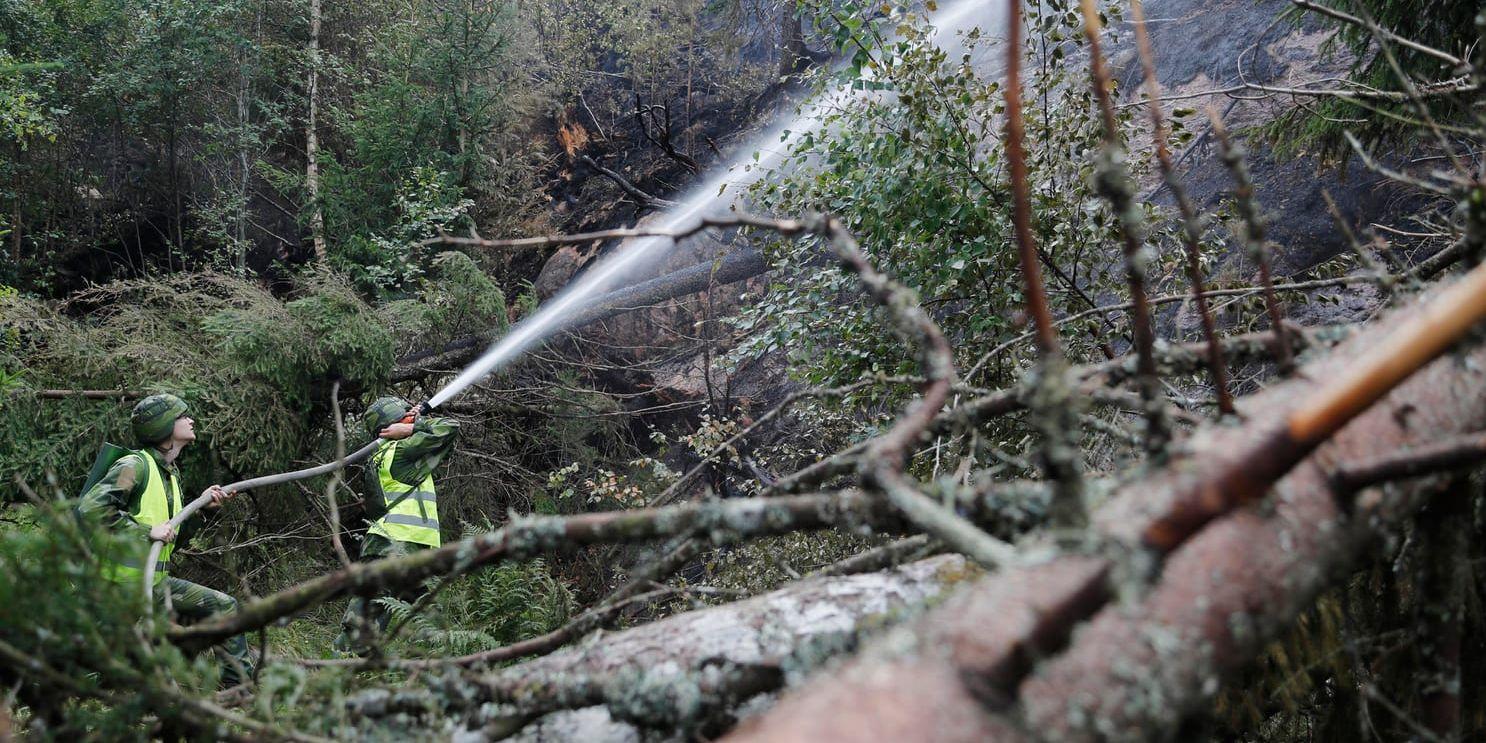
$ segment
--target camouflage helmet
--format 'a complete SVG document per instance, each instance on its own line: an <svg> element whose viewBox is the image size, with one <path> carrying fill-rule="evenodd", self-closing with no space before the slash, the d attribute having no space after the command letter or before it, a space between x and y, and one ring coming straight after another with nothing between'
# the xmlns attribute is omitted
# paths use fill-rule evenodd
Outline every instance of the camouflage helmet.
<svg viewBox="0 0 1486 743"><path fill-rule="evenodd" d="M140 445L153 445L169 439L173 433L175 421L188 413L188 406L183 400L172 394L165 393L147 396L134 406L130 417L133 434Z"/></svg>
<svg viewBox="0 0 1486 743"><path fill-rule="evenodd" d="M409 408L408 404L399 398L391 397L382 397L372 403L362 416L362 422L369 436L376 437L383 428L399 421L405 416Z"/></svg>

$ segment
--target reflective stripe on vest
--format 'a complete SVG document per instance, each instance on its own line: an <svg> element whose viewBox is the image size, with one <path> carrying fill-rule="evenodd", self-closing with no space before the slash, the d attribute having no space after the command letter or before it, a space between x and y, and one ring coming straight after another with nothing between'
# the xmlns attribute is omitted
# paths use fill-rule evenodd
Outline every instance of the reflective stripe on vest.
<svg viewBox="0 0 1486 743"><path fill-rule="evenodd" d="M142 459L148 469L147 485L131 515L137 523L149 527L165 523L183 508L184 503L180 491L180 484L177 478L167 478L165 471L148 452L138 451L132 454ZM137 583L142 580L143 566L152 542L147 539L139 543L128 545L128 552L104 564L103 572L106 577L122 583ZM168 543L164 546L153 577L153 585L159 585L167 576L175 543Z"/></svg>
<svg viewBox="0 0 1486 743"><path fill-rule="evenodd" d="M376 456L380 486L385 500L389 505L388 512L370 527L369 532L380 535L392 540L437 547L441 544L438 515L436 491L432 475L427 476L416 486L407 485L392 477L391 468L398 442L393 441L384 445Z"/></svg>

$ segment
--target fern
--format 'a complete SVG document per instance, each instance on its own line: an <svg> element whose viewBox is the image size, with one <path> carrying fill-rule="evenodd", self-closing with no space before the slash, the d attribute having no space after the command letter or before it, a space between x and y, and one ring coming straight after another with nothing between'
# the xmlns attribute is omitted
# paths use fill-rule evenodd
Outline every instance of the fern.
<svg viewBox="0 0 1486 743"><path fill-rule="evenodd" d="M546 562L538 559L523 563L504 564L461 577L441 591L429 607L418 613L413 612L414 604L392 598L379 599L378 603L385 607L393 625L406 623L404 634L407 643L421 654L446 656L467 654L498 647L553 631L567 622L574 610L575 604L572 594L562 582L553 577Z"/></svg>

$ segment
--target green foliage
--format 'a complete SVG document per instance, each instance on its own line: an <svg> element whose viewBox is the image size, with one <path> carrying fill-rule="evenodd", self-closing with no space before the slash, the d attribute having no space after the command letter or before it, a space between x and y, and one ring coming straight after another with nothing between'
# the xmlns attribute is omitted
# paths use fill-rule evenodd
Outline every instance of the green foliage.
<svg viewBox="0 0 1486 743"><path fill-rule="evenodd" d="M423 274L430 249L422 245L423 241L438 235L469 227L468 212L474 202L460 197L460 190L452 184L448 175L426 167L416 167L404 181L392 200L398 212L397 222L385 227L382 233L356 234L343 242L334 254L333 265L353 278L364 291L375 294L396 293L409 289Z"/></svg>
<svg viewBox="0 0 1486 743"><path fill-rule="evenodd" d="M331 379L368 389L380 386L392 364L393 336L345 283L325 276L312 281L297 299L284 303L253 284L218 274L201 274L149 282L127 282L92 289L60 307L16 296L0 299L0 336L13 339L0 348L0 367L12 375L23 368L28 388L135 389L179 392L196 410L201 441L183 454L183 467L193 487L238 479L229 473L288 470L306 448L312 417L304 413L322 405ZM20 476L39 483L53 474L63 482L80 484L89 459L103 438L128 444L127 405L74 399L42 402L25 393L0 397L0 435L27 454L0 462L0 477ZM86 306L95 310L76 320L63 310Z"/></svg>
<svg viewBox="0 0 1486 743"><path fill-rule="evenodd" d="M1343 133L1350 131L1367 145L1394 143L1418 136L1425 126L1415 102L1399 103L1340 98L1321 98L1312 105L1292 107L1263 128L1280 153L1294 154L1313 146L1323 158L1335 161L1347 159L1351 152ZM1338 6L1340 10L1375 22L1400 37L1466 59L1479 67L1483 62L1479 43L1485 30L1479 2L1460 0L1431 4L1427 13L1415 4L1396 0L1356 0ZM1419 89L1428 89L1454 79L1459 72L1438 58L1390 41L1386 47L1399 67L1397 72L1382 52L1373 32L1364 26L1342 22L1296 8L1290 12L1296 19L1316 20L1334 27L1337 33L1326 42L1328 51L1343 50L1352 57L1351 78L1359 89L1373 91L1403 91L1407 89L1399 77L1399 70ZM1423 102L1431 118L1446 124L1472 121L1470 110L1479 94L1468 93L1456 96L1432 96Z"/></svg>
<svg viewBox="0 0 1486 743"><path fill-rule="evenodd" d="M870 91L859 103L828 112L822 127L830 136L804 135L793 148L790 171L777 172L756 187L754 196L772 211L788 214L817 209L841 217L873 262L913 289L960 350L959 369L970 368L979 353L1019 333L1011 314L1023 304L1016 257L1011 236L1009 184L997 129L1004 107L1000 79L986 79L970 62L981 40L972 34L964 39L970 52L953 60L934 42L925 21L902 7L868 24L847 13L833 36L852 62L843 72L822 73L818 84L825 89L843 84ZM1030 179L1038 247L1057 268L1048 278L1053 299L1074 306L1120 278L1109 273L1115 226L1106 205L1091 189L1091 156L1098 146L1099 127L1082 72L1055 65L1026 84ZM775 243L770 255L779 272L767 295L745 310L741 325L755 334L739 355L784 349L813 384L841 384L868 374L917 373L910 351L887 330L880 314L862 297L854 277L821 261L824 246L807 240ZM1038 20L1044 30L1061 29L1074 38L1074 22L1052 6Z"/></svg>
<svg viewBox="0 0 1486 743"><path fill-rule="evenodd" d="M17 149L26 149L31 141L38 138L52 140L56 137L56 117L66 113L65 109L49 109L43 105L48 92L45 88L49 83L48 75L41 74L44 70L29 71L16 65L9 51L0 48L0 89L0 131Z"/></svg>
<svg viewBox="0 0 1486 743"><path fill-rule="evenodd" d="M340 134L346 146L322 153L323 178L321 200L335 265L351 274L364 290L397 293L408 291L427 267L428 252L416 244L441 232L468 232L477 218L485 229L509 230L530 215L535 191L531 175L537 153L512 136L522 121L518 112L528 93L516 83L525 54L515 41L519 30L513 2L466 4L416 3L405 12L400 6L374 9L374 13L388 13L387 24L373 24L364 40L369 46L361 75L344 70L353 92L342 101L331 99L325 118ZM354 61L332 58L329 67Z"/></svg>
<svg viewBox="0 0 1486 743"><path fill-rule="evenodd" d="M148 741L152 736L141 720L146 709L158 715L170 708L157 702L161 694L171 692L161 680L169 677L182 693L207 697L217 688L216 664L209 654L190 659L162 639L164 623L147 624L137 621L144 613L139 587L112 582L100 576L101 565L94 557L126 538L105 530L81 529L64 501L8 508L4 512L5 527L0 530L0 641L64 676L81 690L81 697L104 697L108 704L86 703L48 682L18 686L10 669L15 667L15 658L0 660L0 678L31 716L48 720L50 737Z"/></svg>
<svg viewBox="0 0 1486 743"><path fill-rule="evenodd" d="M441 590L433 604L424 611L415 613L413 604L389 598L379 600L388 610L392 626L408 621L408 646L422 655L439 656L462 655L498 647L553 631L567 622L574 610L574 598L566 586L554 578L542 559L521 563L505 563L455 579L453 584Z"/></svg>

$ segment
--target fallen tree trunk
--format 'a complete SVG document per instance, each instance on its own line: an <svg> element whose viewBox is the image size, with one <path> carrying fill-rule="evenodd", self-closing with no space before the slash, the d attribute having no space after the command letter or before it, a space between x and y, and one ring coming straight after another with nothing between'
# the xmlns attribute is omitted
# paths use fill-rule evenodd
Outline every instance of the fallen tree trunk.
<svg viewBox="0 0 1486 743"><path fill-rule="evenodd" d="M720 260L701 263L603 295L587 309L575 314L562 325L563 329L571 330L619 315L706 290L709 286L721 286L754 277L769 270L768 263L760 252L751 247L728 254ZM428 374L428 369L455 368L473 359L490 343L499 338L493 334L481 334L454 340L437 351L424 351L402 357L388 378L392 382L402 382L420 378Z"/></svg>
<svg viewBox="0 0 1486 743"><path fill-rule="evenodd" d="M1121 489L1095 514L1094 527L1110 544L1123 544L1130 563L1121 567L1112 557L1057 557L1046 565L1014 569L989 577L853 662L788 697L768 715L734 734L734 740L897 740L905 730L920 740L1022 739L1001 712L1018 711L1030 728L1053 740L1142 739L1172 728L1216 691L1223 675L1239 668L1354 561L1370 537L1408 517L1424 489L1416 485L1385 499L1371 491L1349 511L1328 474L1337 464L1370 460L1486 424L1486 378L1478 371L1486 361L1486 348L1436 359L1323 443L1276 482L1270 513L1248 507L1220 517L1168 555L1153 587L1133 586L1140 599L1104 608L1066 651L1023 680L1032 664L1117 591L1104 576L1138 574L1158 556L1146 539L1150 529L1209 487L1222 498L1220 481L1246 460L1265 457L1276 426L1398 327L1425 312L1417 305L1364 330L1323 361L1239 405L1245 426L1208 426L1182 445L1183 456L1170 467ZM851 699L854 715L824 714ZM899 694L907 682L917 693Z"/></svg>
<svg viewBox="0 0 1486 743"><path fill-rule="evenodd" d="M536 715L603 705L619 720L675 728L699 726L744 699L780 686L786 673L808 666L833 652L852 648L864 630L913 609L975 572L975 568L959 555L941 555L878 573L807 579L758 597L673 616L497 672L469 676L459 682L460 692L434 696L373 692L352 701L352 708L369 717L411 711L449 712L471 710L470 727L502 728L533 719L538 739L546 739L578 721L592 725L584 740L634 734L630 727L600 714L561 712L537 722ZM492 715L487 708L490 701L503 705Z"/></svg>

